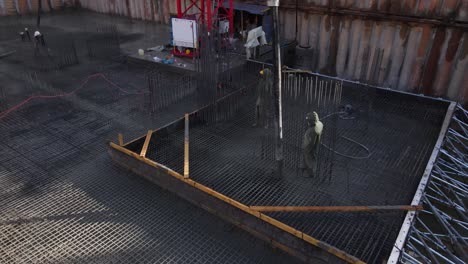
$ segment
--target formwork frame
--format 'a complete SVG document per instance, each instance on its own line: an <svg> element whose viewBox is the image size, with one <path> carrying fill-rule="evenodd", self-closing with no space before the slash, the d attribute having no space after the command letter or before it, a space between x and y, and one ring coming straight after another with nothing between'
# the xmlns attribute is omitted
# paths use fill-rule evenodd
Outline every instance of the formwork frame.
<svg viewBox="0 0 468 264"><path fill-rule="evenodd" d="M452 102L445 118L442 130L424 176L421 181L412 204L424 205L426 210L418 213L408 212L390 257L387 263L395 263L399 262L410 263L465 263L468 259L468 237L462 234L468 233L468 219L467 215L468 209L463 201L467 199L468 187L464 181L468 175L468 169L466 161L466 155L468 135L468 111ZM453 212L447 212L447 208Z"/></svg>
<svg viewBox="0 0 468 264"><path fill-rule="evenodd" d="M274 247L278 248L306 262L312 263L314 257L306 253L307 251L317 254L322 254L321 259L334 263L341 263L344 261L350 263L366 263L357 258L324 242L319 240L237 201L197 182L163 165L125 148L125 143L123 147L110 141L111 155L114 161L162 187L171 191L204 209L232 223L257 237L268 242ZM177 121L184 122L185 118ZM181 189L187 190L181 193ZM173 125L178 124L175 121Z"/></svg>
<svg viewBox="0 0 468 264"><path fill-rule="evenodd" d="M411 205L415 206L420 205L424 193L428 184L433 167L440 150L453 114L456 106L456 102L452 102L448 109L437 141L427 165L425 170L412 201ZM408 235L410 227L411 227L415 219L416 213L409 211L406 215L398 236L394 246L391 254L388 260L388 263L397 263L399 259L400 252L404 245Z"/></svg>
<svg viewBox="0 0 468 264"><path fill-rule="evenodd" d="M189 145L188 126L190 117L197 114L201 110L211 106L208 105L168 124L168 125L153 131L149 130L146 136L138 138L126 143L123 142L123 136L118 136L118 143L110 142L110 155L115 162L152 182L170 191L229 222L291 255L307 263L314 263L316 259L330 263L365 263L365 262L337 248L332 246L263 213L254 207L246 205L232 198L222 194L190 178L188 169L189 165L188 155L189 151ZM169 134L180 129L185 130L184 143L184 174L180 173L143 155L147 148L147 143L155 133ZM125 147L143 138L145 142L140 152L136 152ZM222 100L232 95L233 93L217 100ZM366 210L375 210L375 208L366 208Z"/></svg>
<svg viewBox="0 0 468 264"><path fill-rule="evenodd" d="M164 165L159 163L125 147L133 142L151 137L151 135L123 144L110 143L111 155L116 162L155 183L176 193L180 196L206 210L244 229L258 237L267 241L273 245L307 262L315 257L304 252L310 251L317 255L317 248L324 259L334 262L345 261L351 263L362 263L364 262L347 253L302 232L261 212L258 208L252 207L239 202L216 191L190 178L188 170L188 158L184 163L184 174L179 173ZM451 103L446 113L443 125L434 149L418 188L414 199L420 201L420 197L428 179L427 172L431 171L435 158L439 152L441 143L446 133L449 121L452 116L456 103ZM188 121L191 115L196 114L196 111L166 126L151 133L156 133L164 130L162 134L169 134L174 131L182 129L188 130ZM189 139L187 133L183 143L188 154ZM412 207L417 208L421 207L419 203L411 203ZM415 215L414 211L409 210L408 215ZM408 224L405 219L402 229Z"/></svg>

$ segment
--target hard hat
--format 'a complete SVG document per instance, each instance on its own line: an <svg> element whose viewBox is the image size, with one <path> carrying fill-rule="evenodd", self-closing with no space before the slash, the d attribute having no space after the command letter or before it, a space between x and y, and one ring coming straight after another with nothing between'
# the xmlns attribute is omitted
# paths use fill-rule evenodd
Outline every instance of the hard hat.
<svg viewBox="0 0 468 264"><path fill-rule="evenodd" d="M190 49L186 49L185 53L188 55L191 53Z"/></svg>
<svg viewBox="0 0 468 264"><path fill-rule="evenodd" d="M25 31L28 31L28 28L25 28Z"/></svg>
<svg viewBox="0 0 468 264"><path fill-rule="evenodd" d="M35 31L34 36L35 37L39 36L42 34L38 31Z"/></svg>
<svg viewBox="0 0 468 264"><path fill-rule="evenodd" d="M259 73L262 75L264 75L264 70L261 70Z"/></svg>

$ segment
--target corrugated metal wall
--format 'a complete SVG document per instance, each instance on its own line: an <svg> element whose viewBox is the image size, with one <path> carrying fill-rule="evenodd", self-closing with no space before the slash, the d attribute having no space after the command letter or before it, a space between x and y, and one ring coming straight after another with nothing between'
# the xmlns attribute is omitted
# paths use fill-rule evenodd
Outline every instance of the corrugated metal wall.
<svg viewBox="0 0 468 264"><path fill-rule="evenodd" d="M300 64L312 70L336 76L400 90L445 97L466 103L468 102L468 76L467 71L468 57L468 0L298 0L299 7L296 11L296 0L282 0L281 21L284 35L290 39L296 38L296 20L298 29L297 40L302 48ZM44 8L48 9L47 1L51 2L53 8L66 3L70 5L78 3L83 7L97 12L127 16L138 19L167 23L171 14L176 14L176 0L42 0ZM0 14L23 14L37 10L38 0L0 0Z"/></svg>
<svg viewBox="0 0 468 264"><path fill-rule="evenodd" d="M79 0L82 7L102 13L122 15L131 17L136 19L140 19L159 22L168 23L171 14L176 14L177 12L175 0ZM185 0L184 6L189 6L191 1ZM195 13L195 10L193 10L187 14Z"/></svg>
<svg viewBox="0 0 468 264"><path fill-rule="evenodd" d="M37 12L39 0L0 0L0 15L24 15L33 13ZM42 0L43 12L50 12L52 9L57 10L61 8L65 5L70 6L74 6L74 0Z"/></svg>
<svg viewBox="0 0 468 264"><path fill-rule="evenodd" d="M299 1L299 9L295 9L295 0L285 0L282 14L283 34L293 40L296 36L296 11L298 15L297 23L298 29L297 40L304 49L301 64L315 71L399 90L445 97L467 103L468 99L468 84L467 63L468 43L467 20L468 0L403 0L399 1L383 0L311 0Z"/></svg>

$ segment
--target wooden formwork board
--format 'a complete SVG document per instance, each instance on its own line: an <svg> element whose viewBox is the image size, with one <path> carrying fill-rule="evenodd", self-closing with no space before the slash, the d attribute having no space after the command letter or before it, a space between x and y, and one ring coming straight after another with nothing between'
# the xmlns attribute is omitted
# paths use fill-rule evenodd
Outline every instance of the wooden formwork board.
<svg viewBox="0 0 468 264"><path fill-rule="evenodd" d="M110 154L114 162L121 166L126 168L167 190L172 192L192 203L230 222L274 246L307 263L316 263L319 261L326 263L364 263L364 262L324 242L314 238L288 225L262 213L251 209L249 206L243 204L212 189L183 176L167 167L151 160L114 143L110 143Z"/></svg>

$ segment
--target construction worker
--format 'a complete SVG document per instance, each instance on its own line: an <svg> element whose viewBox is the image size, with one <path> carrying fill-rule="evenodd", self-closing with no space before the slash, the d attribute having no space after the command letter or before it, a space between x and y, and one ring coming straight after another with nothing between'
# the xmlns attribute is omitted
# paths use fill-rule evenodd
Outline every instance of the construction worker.
<svg viewBox="0 0 468 264"><path fill-rule="evenodd" d="M24 32L28 38L29 41L31 41L31 38L28 28L25 28Z"/></svg>
<svg viewBox="0 0 468 264"><path fill-rule="evenodd" d="M303 157L300 168L302 171L302 175L304 175L304 171L306 171L308 177L313 177L317 176L318 159L319 149L321 139L321 135L323 131L323 124L324 123L320 122L317 112L307 113L306 119L308 124L308 128L305 133L303 139L302 147L303 153Z"/></svg>
<svg viewBox="0 0 468 264"><path fill-rule="evenodd" d="M273 106L273 75L270 69L265 69L260 72L261 77L259 83L257 87L257 97L255 113L255 121L254 126L263 126L264 128L268 128L270 124L271 118L271 114L274 111Z"/></svg>
<svg viewBox="0 0 468 264"><path fill-rule="evenodd" d="M19 34L21 38L22 42L26 41L25 40L25 36L24 32L20 32Z"/></svg>
<svg viewBox="0 0 468 264"><path fill-rule="evenodd" d="M35 31L34 36L35 41L34 42L35 50L34 52L34 56L37 56L40 52L40 47L42 44L41 37L41 33L39 31Z"/></svg>

